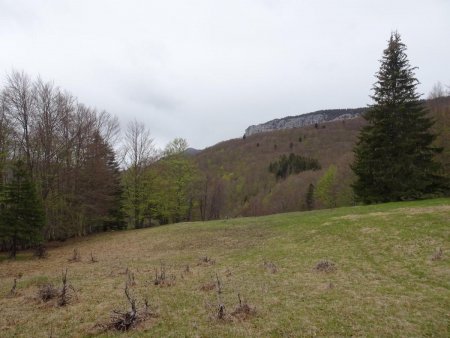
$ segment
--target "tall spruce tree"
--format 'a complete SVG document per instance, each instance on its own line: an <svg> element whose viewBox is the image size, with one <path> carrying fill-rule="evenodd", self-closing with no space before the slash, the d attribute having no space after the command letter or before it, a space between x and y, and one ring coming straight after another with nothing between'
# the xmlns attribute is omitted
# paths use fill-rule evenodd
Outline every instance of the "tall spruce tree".
<svg viewBox="0 0 450 338"><path fill-rule="evenodd" d="M87 148L86 157L83 170L81 172L79 186L80 189L79 194L81 198L79 202L79 210L86 222L86 232L89 233L110 230L120 230L126 228L124 217L122 202L122 191L119 167L112 148L97 131L93 136Z"/></svg>
<svg viewBox="0 0 450 338"><path fill-rule="evenodd" d="M125 221L125 216L123 202L123 189L121 181L121 175L118 162L116 160L114 151L110 145L106 144L106 157L107 163L106 163L110 179L111 198L108 218L104 222L104 230L123 230L127 228L127 225Z"/></svg>
<svg viewBox="0 0 450 338"><path fill-rule="evenodd" d="M15 258L18 248L27 247L41 243L42 239L42 231L44 224L44 214L42 206L36 192L35 186L24 162L18 160L12 167L10 178L3 187L3 198L1 199L0 234L2 241L8 243L10 248L10 256Z"/></svg>
<svg viewBox="0 0 450 338"><path fill-rule="evenodd" d="M370 97L375 101L364 116L369 124L362 129L355 151L355 159L352 168L358 178L353 186L357 198L366 203L371 203L422 198L441 192L445 185L443 178L439 175L440 165L434 161L434 155L442 150L432 146L435 136L429 130L434 122L430 119L417 91L418 82L414 73L415 68L410 66L406 53L406 46L401 40L399 33L393 32L391 36L387 47L384 51L380 69L376 75L377 80L373 88L374 94Z"/></svg>

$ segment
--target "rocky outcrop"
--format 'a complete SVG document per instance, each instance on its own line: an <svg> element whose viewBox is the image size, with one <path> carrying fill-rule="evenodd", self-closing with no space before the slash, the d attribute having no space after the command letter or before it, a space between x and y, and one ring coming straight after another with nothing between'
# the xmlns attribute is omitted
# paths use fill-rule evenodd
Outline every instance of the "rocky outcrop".
<svg viewBox="0 0 450 338"><path fill-rule="evenodd" d="M357 108L355 109L345 109L323 110L296 116L290 116L279 119L275 119L261 124L249 126L245 131L245 136L249 136L257 133L268 132L283 129L295 128L327 122L341 120L351 119L359 116L368 108Z"/></svg>

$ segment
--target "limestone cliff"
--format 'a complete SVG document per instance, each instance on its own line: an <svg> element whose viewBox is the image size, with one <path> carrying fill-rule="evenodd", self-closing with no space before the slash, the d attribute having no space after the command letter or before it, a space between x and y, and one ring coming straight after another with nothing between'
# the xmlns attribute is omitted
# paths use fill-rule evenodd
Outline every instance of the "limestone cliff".
<svg viewBox="0 0 450 338"><path fill-rule="evenodd" d="M249 126L245 131L245 136L249 136L258 133L267 132L282 129L296 128L299 127L333 121L351 119L361 115L367 108L358 108L354 109L344 109L322 110L306 114L294 116L290 116L278 119L275 119L261 124Z"/></svg>

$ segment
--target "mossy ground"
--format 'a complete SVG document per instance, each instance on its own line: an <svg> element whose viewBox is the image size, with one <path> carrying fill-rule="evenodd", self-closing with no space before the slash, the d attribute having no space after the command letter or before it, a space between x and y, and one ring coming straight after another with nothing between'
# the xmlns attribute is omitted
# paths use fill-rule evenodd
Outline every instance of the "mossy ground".
<svg viewBox="0 0 450 338"><path fill-rule="evenodd" d="M42 260L33 259L30 253L21 253L16 261L4 259L0 262L0 336L47 337L103 335L108 336L190 336L207 337L222 336L237 337L260 336L450 336L450 199L431 200L276 215L264 217L233 219L201 223L186 223L139 230L102 234L69 241L60 246L49 249L49 258ZM126 310L128 306L124 293L127 267L134 275L136 284L130 290L141 305L145 297L158 315L125 334L112 331L103 332L97 324L107 324L114 309ZM66 268L77 296L70 305L62 308L36 299L39 285L49 282L60 283L61 271ZM238 294L257 311L243 319L233 318L223 321L215 318L219 301L215 290L201 290L202 286L215 281L217 273L224 289L220 296L228 315L238 306ZM153 286L155 270L162 262L166 267L166 274L175 276L175 284L167 287ZM335 272L316 271L315 266L321 259L335 263ZM81 262L68 262L75 248L81 253ZM16 296L8 296L15 277L19 276ZM199 257L210 256L216 264L199 264ZM444 253L437 261L431 258L440 247ZM264 261L276 265L276 271L265 266ZM99 262L89 263L91 251ZM185 273L188 264L190 272Z"/></svg>

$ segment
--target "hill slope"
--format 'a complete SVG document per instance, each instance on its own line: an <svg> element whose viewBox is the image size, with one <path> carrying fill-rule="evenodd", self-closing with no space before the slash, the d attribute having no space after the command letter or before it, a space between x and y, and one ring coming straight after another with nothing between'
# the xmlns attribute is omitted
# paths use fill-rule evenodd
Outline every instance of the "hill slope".
<svg viewBox="0 0 450 338"><path fill-rule="evenodd" d="M17 261L0 261L0 306L3 310L0 319L0 331L3 337L83 336L102 333L101 324L108 323L112 309L125 310L129 307L124 295L125 272L127 268L134 276L135 284L129 288L140 308L145 297L158 316L142 323L128 336L220 336L237 337L260 336L432 336L445 337L449 336L450 280L450 199L433 200L287 214L201 223L186 223L132 231L103 234L73 241L50 250L48 260L34 260L26 254L20 254ZM69 281L77 291L76 296L68 306L60 308L51 301L45 303L35 298L39 285L51 282L59 285L61 270L67 267ZM166 275L175 277L175 285L163 287L154 285L155 269L160 266L165 263ZM240 318L231 315L238 303L238 295L256 311ZM225 306L226 320L215 319L219 303L215 289L216 272L221 282L220 300ZM320 260L327 260L336 267L327 272L314 268ZM74 249L79 249L81 262L68 263ZM19 274L16 295L8 296L14 280ZM199 263L201 256L208 256L215 260L215 264ZM442 248L442 257L433 261L433 256L438 248ZM89 263L91 251L99 262ZM112 331L104 334L122 336Z"/></svg>
<svg viewBox="0 0 450 338"><path fill-rule="evenodd" d="M334 121L301 127L254 134L245 138L226 141L204 150L194 157L207 181L204 188L206 192L205 205L209 211L204 219L209 219L240 216L253 216L301 210L306 210L306 194L310 184L317 186L317 183L331 165L336 165L337 175L331 190L337 206L350 205L354 202L350 185L354 178L349 166L353 161L353 149L361 128L366 123L362 116L350 119ZM444 165L444 172L450 173L450 97L426 101L432 117L436 119L435 132L439 134L436 144L445 148L439 158ZM323 170L302 172L277 181L274 174L268 171L270 163L278 160L280 156L292 153L317 159ZM317 198L314 204L316 208L324 207Z"/></svg>

